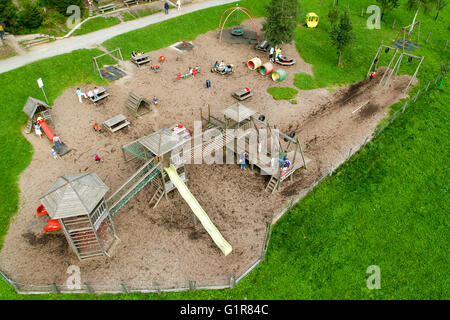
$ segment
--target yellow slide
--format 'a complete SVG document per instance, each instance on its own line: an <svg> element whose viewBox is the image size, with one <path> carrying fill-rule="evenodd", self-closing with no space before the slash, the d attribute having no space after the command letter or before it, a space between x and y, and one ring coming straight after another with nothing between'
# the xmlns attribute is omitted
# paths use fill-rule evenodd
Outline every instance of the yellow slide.
<svg viewBox="0 0 450 320"><path fill-rule="evenodd" d="M231 253L232 249L231 245L224 239L218 230L214 225L206 213L195 198L177 173L175 168L172 163L169 168L163 168L168 174L170 179L174 185L178 190L183 198L187 203L193 212L200 221L203 226L216 244L224 254L226 256Z"/></svg>

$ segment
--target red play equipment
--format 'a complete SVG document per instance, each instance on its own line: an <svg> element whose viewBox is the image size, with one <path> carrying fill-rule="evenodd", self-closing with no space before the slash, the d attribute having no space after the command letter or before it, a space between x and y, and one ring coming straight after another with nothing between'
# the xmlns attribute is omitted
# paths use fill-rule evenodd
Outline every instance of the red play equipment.
<svg viewBox="0 0 450 320"><path fill-rule="evenodd" d="M160 56L158 60L160 62L164 62L166 60L165 56Z"/></svg>
<svg viewBox="0 0 450 320"><path fill-rule="evenodd" d="M37 209L36 213L38 214L36 215L44 215L48 213L43 204L41 204Z"/></svg>
<svg viewBox="0 0 450 320"><path fill-rule="evenodd" d="M222 33L228 19L235 11L239 10L245 13L250 19L256 32L257 40L259 44L259 40L258 29L254 21L254 19L250 12L247 8L241 7L235 7L233 8L229 8L225 10L221 17L219 25L220 31L220 43L222 40ZM222 22L224 15L228 12L229 12L225 19L222 25Z"/></svg>
<svg viewBox="0 0 450 320"><path fill-rule="evenodd" d="M61 225L59 223L57 219L50 219L47 224L46 227L43 228L45 234L48 231L55 231L61 229Z"/></svg>
<svg viewBox="0 0 450 320"><path fill-rule="evenodd" d="M45 121L44 119L41 119L37 121L41 128L47 136L52 143L53 143L54 134L53 133L48 125Z"/></svg>

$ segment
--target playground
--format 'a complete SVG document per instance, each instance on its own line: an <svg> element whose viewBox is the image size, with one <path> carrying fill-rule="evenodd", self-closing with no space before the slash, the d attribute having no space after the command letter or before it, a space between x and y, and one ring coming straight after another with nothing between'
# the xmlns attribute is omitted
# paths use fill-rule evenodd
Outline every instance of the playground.
<svg viewBox="0 0 450 320"><path fill-rule="evenodd" d="M270 87L292 85L295 73L312 74L312 67L304 62L293 45L282 46L283 51L297 62L290 66L275 66L286 71L286 79L279 84L257 71L248 69L247 62L256 57L267 63L268 54L255 50L255 44L218 43L217 31L212 31L193 39L193 49L182 52L168 48L146 53L160 67L157 73L148 64L139 67L127 60L124 69L127 75L105 86L109 98L94 104L84 98L80 104L75 94L76 87L66 90L55 102L51 111L54 130L70 148L71 152L56 160L51 157L51 147L46 139L40 139L33 134L24 134L34 148L33 160L20 177L20 209L11 225L0 254L0 269L11 275L18 282L41 285L52 283L63 284L67 278L66 270L69 265L80 265L83 281L115 287L123 283L136 288L145 288L150 285L165 288L184 286L190 280L196 280L198 285L209 285L225 281L232 275L244 272L260 254L266 234L266 225L292 197L308 187L321 175L346 160L350 148L359 149L381 120L387 116L389 106L405 97L404 89L411 80L410 76L396 76L390 88L382 88L369 78L353 85L332 89L301 90L296 98L297 105L285 100L275 101L267 91ZM41 233L48 220L35 214L40 199L59 176L95 172L109 188L107 198L142 166L143 162L136 161L124 162L121 146L174 124L180 124L192 130L194 122L200 120L200 109L209 104L211 114L220 115L222 110L237 102L231 93L246 87L250 88L254 94L242 104L255 110L282 131L288 133L295 131L302 144L305 155L311 160L306 170L298 170L274 193L265 192L267 177L254 170L240 170L238 165L186 165L188 179L187 186L222 235L233 248L230 254L224 255L213 242L201 224L194 225L192 212L178 192L172 192L154 208L149 205L153 194L144 189L136 194L114 218L115 229L120 239L110 257L79 261L69 245L63 233ZM158 97L159 103L148 112L137 118L124 106L132 90L149 100ZM125 114L131 125L113 133L105 132L98 134L92 130L93 123L101 123L119 114ZM212 63L222 60L235 66L235 72L226 76L210 72ZM197 66L200 71L194 77L175 79L178 73L185 74ZM98 163L92 159L96 152L105 160ZM247 29L253 29L249 20L242 24ZM379 68L376 77L382 77L384 68ZM165 62L157 62L160 56L165 56ZM256 19L256 23L259 30L262 20ZM205 82L211 80L211 86L207 89ZM80 85L83 90L93 87Z"/></svg>

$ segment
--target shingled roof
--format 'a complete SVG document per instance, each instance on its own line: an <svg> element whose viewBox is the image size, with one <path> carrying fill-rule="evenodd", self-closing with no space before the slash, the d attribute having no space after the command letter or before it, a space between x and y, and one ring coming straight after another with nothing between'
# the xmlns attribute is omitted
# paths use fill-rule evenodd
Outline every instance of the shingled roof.
<svg viewBox="0 0 450 320"><path fill-rule="evenodd" d="M47 108L50 108L46 103L40 100L36 99L32 97L28 97L28 99L22 111L27 114L30 119L34 116L35 113L38 106L41 105Z"/></svg>
<svg viewBox="0 0 450 320"><path fill-rule="evenodd" d="M71 175L60 177L55 182L41 199L42 204L44 205L49 215L53 219L57 219L90 214L95 208L105 195L109 189L97 175L93 173L87 173Z"/></svg>

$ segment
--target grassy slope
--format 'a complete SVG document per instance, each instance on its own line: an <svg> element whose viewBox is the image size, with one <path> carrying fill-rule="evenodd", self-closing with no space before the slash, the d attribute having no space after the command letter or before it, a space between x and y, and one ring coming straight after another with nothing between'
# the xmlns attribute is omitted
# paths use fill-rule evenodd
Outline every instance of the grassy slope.
<svg viewBox="0 0 450 320"><path fill-rule="evenodd" d="M118 296L113 298L185 299L260 298L400 298L408 299L448 298L449 281L446 273L448 245L447 221L444 213L448 211L448 165L448 112L444 107L449 97L448 91L420 97L416 105L410 109L365 150L354 156L351 162L345 165L336 176L323 183L279 222L275 228L266 262L240 283L234 290L189 292L176 294ZM11 188L15 192L17 176L30 161L31 149L18 130L12 133L4 128L19 128L25 121L20 110L29 92L39 95L33 79L11 84L12 79L27 79L26 75L49 73L43 61L8 73L6 81L0 78L0 84L11 97L7 107L7 117L2 118L0 134L2 150L7 159L0 159L0 169L8 174L1 177L4 188L0 192L2 214L0 222L0 235L6 232L9 218L17 209L17 195L10 197ZM147 37L143 38L140 30L111 40L106 44L114 48L120 44L123 51L137 47L152 50L166 46L182 38L188 40L195 38L196 34L216 28L217 8L196 14L196 19L190 17L171 19L172 24L166 22L146 28ZM366 35L372 48L365 58L365 67L357 65L352 70L352 52L344 58L345 70L335 70L332 62L326 60L331 50L322 50L325 61L318 62L320 55L312 56L313 48L322 47L325 39L318 35L317 41L309 42L308 37L297 38L296 45L305 60L314 64L315 80L323 86L360 80L366 72L380 39ZM73 81L77 83L92 81L87 68L75 74L51 74L50 79L63 79L54 85L52 99ZM425 49L428 53L424 67L426 78L438 70L438 62L447 58L438 51L439 43L431 41ZM370 291L365 288L366 268L372 264L380 265L382 274L382 290ZM0 296L7 298L30 298L26 296L18 296L4 283L0 281ZM314 10L322 16L321 23L325 21L326 9L313 0ZM440 16L441 22L433 27L439 31L443 20L449 19L448 11ZM86 296L68 295L61 298L93 298ZM403 9L398 9L395 18L400 21ZM240 3L251 8L254 0ZM27 86L27 95L16 90ZM12 159L20 159L15 166L11 166ZM202 23L192 24L195 20L202 18ZM54 298L54 296L30 297L33 298ZM308 11L310 5L304 5L304 11ZM358 7L367 3L358 1ZM366 41L362 35L358 41ZM56 61L62 57L50 59Z"/></svg>
<svg viewBox="0 0 450 320"><path fill-rule="evenodd" d="M317 29L298 28L296 46L304 60L309 63L313 64L314 79L305 74L297 74L295 84L301 89L309 89L339 85L358 81L365 76L381 41L388 45L397 35L399 27L408 25L412 22L413 13L405 11L405 0L400 1L401 6L393 11L386 13L381 29L370 30L366 28L366 21L370 14L366 14L361 18L361 10L375 3L371 0L351 1L341 1L341 7L345 8L350 4L351 17L356 37L355 41L343 56L344 69L336 67L337 57L335 48L330 44L328 31L330 26L327 16L329 5L319 5L319 0L303 1L303 13L314 11L321 17ZM408 52L418 56L424 55L425 58L417 77L425 82L438 72L440 61L450 60L450 50L442 51L448 34L448 26L445 22L450 20L450 10L446 9L441 13L436 24L433 13L427 14L419 13L418 20L422 21L420 39L422 45L429 32L432 32L428 44L422 46L418 51ZM404 60L399 72L412 74L418 63L408 63ZM382 54L379 65L388 65L391 55ZM392 29L394 19L396 20L395 29Z"/></svg>
<svg viewBox="0 0 450 320"><path fill-rule="evenodd" d="M110 27L121 23L120 19L116 17L97 17L99 18L94 18L89 20L81 25L81 27L74 32L73 35L81 35L96 31L102 29Z"/></svg>

